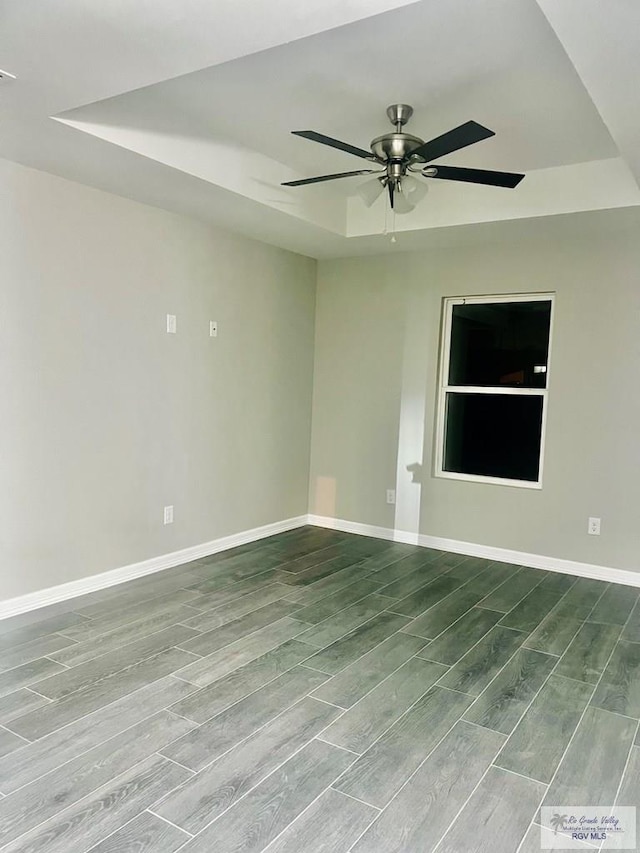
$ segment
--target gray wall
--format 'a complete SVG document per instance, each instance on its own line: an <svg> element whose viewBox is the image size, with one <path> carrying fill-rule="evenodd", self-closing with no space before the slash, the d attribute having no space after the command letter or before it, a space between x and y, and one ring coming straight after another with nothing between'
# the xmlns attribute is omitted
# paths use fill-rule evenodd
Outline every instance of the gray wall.
<svg viewBox="0 0 640 853"><path fill-rule="evenodd" d="M640 447L640 243L621 236L606 236L496 245L321 262L318 273L310 507L311 513L441 537L632 570L640 569ZM532 291L556 291L543 487L541 491L434 478L433 447L441 304L444 296ZM587 517L602 517L602 536L587 536ZM421 482L413 482L405 466L422 462ZM385 504L385 489L398 489L399 506Z"/></svg>
<svg viewBox="0 0 640 853"><path fill-rule="evenodd" d="M0 400L0 600L52 586L307 512L390 528L635 570L640 552L638 444L640 417L640 243L618 235L429 251L320 262L317 286L315 261L0 160ZM433 439L441 301L444 296L536 291L556 291L544 480L542 491L433 478ZM602 536L585 534L589 515L602 517ZM178 335L165 334L166 313L178 316ZM163 505L175 505L175 524L162 525ZM397 488L398 506L385 504L385 489ZM219 322L218 340L208 338L209 319ZM415 483L405 466L421 463Z"/></svg>
<svg viewBox="0 0 640 853"><path fill-rule="evenodd" d="M105 193L0 160L0 401L0 599L48 587L306 512L307 508L316 265L313 261ZM165 334L166 313L177 314L178 335ZM175 505L175 524L162 526L163 505ZM208 338L209 319L219 321L219 339Z"/></svg>

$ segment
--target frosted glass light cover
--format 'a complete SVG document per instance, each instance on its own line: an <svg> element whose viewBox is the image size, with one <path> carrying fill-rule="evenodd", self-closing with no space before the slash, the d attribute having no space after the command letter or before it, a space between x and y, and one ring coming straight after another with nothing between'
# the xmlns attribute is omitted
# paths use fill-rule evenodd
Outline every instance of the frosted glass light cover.
<svg viewBox="0 0 640 853"><path fill-rule="evenodd" d="M379 178L373 178L366 181L357 188L357 192L364 202L367 207L371 207L373 204L383 191L384 187Z"/></svg>
<svg viewBox="0 0 640 853"><path fill-rule="evenodd" d="M394 206L398 214L408 213L414 209L416 205L428 193L428 185L424 182L405 174L401 179L401 189L396 194Z"/></svg>

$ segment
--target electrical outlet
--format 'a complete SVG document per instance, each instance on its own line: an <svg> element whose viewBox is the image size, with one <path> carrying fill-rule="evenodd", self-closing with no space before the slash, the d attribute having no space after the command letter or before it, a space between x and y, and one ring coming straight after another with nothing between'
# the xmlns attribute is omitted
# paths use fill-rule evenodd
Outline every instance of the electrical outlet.
<svg viewBox="0 0 640 853"><path fill-rule="evenodd" d="M174 509L173 505L164 507L164 517L163 515L165 525L173 523L174 519Z"/></svg>
<svg viewBox="0 0 640 853"><path fill-rule="evenodd" d="M395 504L396 500L396 494L395 490L391 489L387 489L386 492L386 503L391 505Z"/></svg>
<svg viewBox="0 0 640 853"><path fill-rule="evenodd" d="M218 333L218 326L217 321L210 321L210 337L217 337Z"/></svg>
<svg viewBox="0 0 640 853"><path fill-rule="evenodd" d="M176 315L168 314L166 316L166 329L167 333L175 334L177 331L177 320Z"/></svg>
<svg viewBox="0 0 640 853"><path fill-rule="evenodd" d="M601 518L591 517L588 520L588 534L593 535L600 535Z"/></svg>

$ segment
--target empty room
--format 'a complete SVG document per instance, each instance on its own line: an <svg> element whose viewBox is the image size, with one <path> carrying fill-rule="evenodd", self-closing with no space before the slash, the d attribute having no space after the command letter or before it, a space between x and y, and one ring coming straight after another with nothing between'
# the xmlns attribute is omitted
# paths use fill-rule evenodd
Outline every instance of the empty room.
<svg viewBox="0 0 640 853"><path fill-rule="evenodd" d="M501 853L640 850L640 381L640 4L635 0L342 0L186 0L181 1L0 0L0 471L0 852L5 853Z"/></svg>

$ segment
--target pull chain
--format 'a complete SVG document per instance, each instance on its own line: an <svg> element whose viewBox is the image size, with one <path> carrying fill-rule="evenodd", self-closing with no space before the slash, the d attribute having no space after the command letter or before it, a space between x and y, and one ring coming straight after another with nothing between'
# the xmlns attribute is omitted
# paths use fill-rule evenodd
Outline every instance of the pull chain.
<svg viewBox="0 0 640 853"><path fill-rule="evenodd" d="M395 209L391 208L388 197L385 206L385 222L383 234L386 236L390 235L390 242L395 243L397 242L395 234Z"/></svg>

